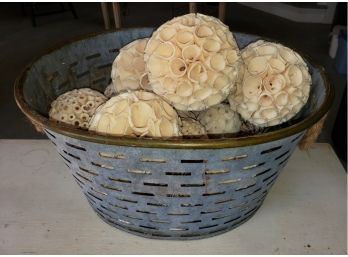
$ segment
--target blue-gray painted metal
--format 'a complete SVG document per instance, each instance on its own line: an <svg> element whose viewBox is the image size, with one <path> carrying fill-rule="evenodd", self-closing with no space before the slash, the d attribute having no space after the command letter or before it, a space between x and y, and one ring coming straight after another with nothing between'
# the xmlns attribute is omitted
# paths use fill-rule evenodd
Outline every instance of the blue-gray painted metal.
<svg viewBox="0 0 348 257"><path fill-rule="evenodd" d="M103 220L120 229L146 237L168 239L196 239L222 233L239 225L252 216L261 205L269 190L275 181L280 171L284 167L304 132L273 142L238 148L193 150L177 149L139 148L94 143L75 139L50 131L45 132L54 144L93 208ZM47 115L50 102L59 95L74 88L89 87L103 91L110 81L111 64L121 47L136 39L150 36L154 29L132 29L123 31L107 33L67 45L39 59L30 68L24 86L25 99L37 112ZM316 110L323 101L325 94L323 79L318 71L308 62L313 82L311 96L307 104L298 116L305 117ZM257 36L235 33L236 40L241 48L258 39Z"/></svg>

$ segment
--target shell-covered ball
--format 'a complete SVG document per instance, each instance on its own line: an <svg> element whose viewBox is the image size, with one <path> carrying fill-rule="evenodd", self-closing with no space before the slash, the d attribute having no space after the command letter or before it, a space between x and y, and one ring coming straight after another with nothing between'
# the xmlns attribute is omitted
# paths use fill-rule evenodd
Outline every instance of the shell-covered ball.
<svg viewBox="0 0 348 257"><path fill-rule="evenodd" d="M76 89L67 92L61 95L55 100L51 104L51 108L49 112L49 116L51 120L68 124L78 127L86 129L88 128L89 121L94 114L97 108L107 100L105 96L97 91L87 88L83 88L81 89Z"/></svg>
<svg viewBox="0 0 348 257"><path fill-rule="evenodd" d="M306 64L299 54L289 48L279 44L259 40L249 45L241 51L242 58L245 64L241 70L244 75L237 84L236 91L229 96L229 101L232 109L237 110L244 119L255 125L262 127L272 126L283 123L296 115L306 103L309 96L311 81L311 77Z"/></svg>
<svg viewBox="0 0 348 257"><path fill-rule="evenodd" d="M139 89L151 90L148 79L147 73L145 72L144 51L146 45L148 41L148 37L143 39L139 39L132 42L121 48L119 53L115 59L112 66L111 76L113 84L117 93L118 92L129 90L141 90Z"/></svg>
<svg viewBox="0 0 348 257"><path fill-rule="evenodd" d="M104 92L104 95L108 98L110 98L116 95L117 93L115 89L113 84L111 84L113 83L109 84L106 88Z"/></svg>
<svg viewBox="0 0 348 257"><path fill-rule="evenodd" d="M216 18L199 14L191 14L177 17L165 23L154 32L145 49L145 53L144 57L150 83L154 92L169 101L176 109L186 111L197 111L204 110L213 105L220 103L227 97L234 85L237 78L241 60L238 47L234 38L228 27Z"/></svg>
<svg viewBox="0 0 348 257"><path fill-rule="evenodd" d="M90 122L89 130L108 135L122 135L139 136L162 137L171 137L180 135L179 128L179 118L176 112L171 106L158 96L152 93L144 91L134 91L130 92L125 92L111 98L103 105L99 107Z"/></svg>
<svg viewBox="0 0 348 257"><path fill-rule="evenodd" d="M219 104L214 106L213 106L199 114L198 119L205 128L208 134L238 133L240 130L242 122L238 113L232 110L228 104Z"/></svg>
<svg viewBox="0 0 348 257"><path fill-rule="evenodd" d="M190 118L182 118L181 120L181 124L180 129L181 133L186 136L196 136L205 135L207 134L205 129L203 125L198 122L197 120Z"/></svg>

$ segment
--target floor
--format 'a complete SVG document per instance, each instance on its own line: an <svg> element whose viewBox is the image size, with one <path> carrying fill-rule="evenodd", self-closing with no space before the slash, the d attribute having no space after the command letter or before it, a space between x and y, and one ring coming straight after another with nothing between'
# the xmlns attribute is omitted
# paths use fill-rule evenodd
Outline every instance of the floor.
<svg viewBox="0 0 348 257"><path fill-rule="evenodd" d="M79 18L75 20L70 12L48 16L38 17L38 27L32 27L29 15L23 15L20 3L0 3L0 30L1 34L0 41L1 52L0 57L0 76L2 84L0 88L0 115L2 119L0 129L0 138L46 138L41 134L36 132L34 128L17 107L13 97L13 84L17 76L24 66L47 49L67 40L85 34L104 30L99 3L74 3ZM343 90L346 84L346 76L338 74L334 68L332 59L328 56L330 25L298 23L290 21L234 3L229 3L227 7L226 22L232 31L238 31L262 35L291 45L297 49L308 54L314 61L324 66L331 82L335 87L336 91L335 101L332 108L319 141L331 142L330 136ZM128 3L123 5L123 27L157 26L174 16L185 14L188 10L188 5L184 3ZM217 6L213 4L201 3L199 7L199 12L212 15L217 15Z"/></svg>

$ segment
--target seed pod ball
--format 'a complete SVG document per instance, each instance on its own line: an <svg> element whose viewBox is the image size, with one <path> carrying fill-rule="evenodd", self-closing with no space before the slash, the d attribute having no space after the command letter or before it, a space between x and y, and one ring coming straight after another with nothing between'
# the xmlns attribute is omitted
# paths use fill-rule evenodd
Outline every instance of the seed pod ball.
<svg viewBox="0 0 348 257"><path fill-rule="evenodd" d="M116 92L120 92L128 90L138 90L140 89L151 90L148 79L147 74L145 71L144 52L145 47L148 41L148 37L143 39L139 39L132 42L121 48L119 53L115 59L112 66L111 76L114 87Z"/></svg>
<svg viewBox="0 0 348 257"><path fill-rule="evenodd" d="M238 113L232 110L228 104L219 104L214 106L213 106L199 114L198 119L205 128L208 134L238 133L240 130L242 122Z"/></svg>
<svg viewBox="0 0 348 257"><path fill-rule="evenodd" d="M233 109L239 112L242 118L257 126L264 127L277 125L289 120L296 115L307 102L309 95L311 83L311 77L306 64L299 54L289 48L282 45L261 40L247 46L241 53L244 63L240 73L243 74L237 84L236 91L230 94L229 99L230 104Z"/></svg>
<svg viewBox="0 0 348 257"><path fill-rule="evenodd" d="M49 113L49 118L58 122L73 125L81 128L88 129L88 125L91 118L94 114L97 108L106 101L106 97L102 94L97 91L87 88L83 88L79 89L75 89L67 92L59 96L57 99L52 102L51 107Z"/></svg>
<svg viewBox="0 0 348 257"><path fill-rule="evenodd" d="M234 38L228 27L216 18L200 14L195 14L191 13L183 16L177 17L165 23L154 32L145 49L145 53L144 57L149 80L153 91L167 100L178 110L187 111L197 111L204 110L223 101L227 97L234 85L237 79L241 60L238 47Z"/></svg>
<svg viewBox="0 0 348 257"><path fill-rule="evenodd" d="M176 112L171 106L158 96L152 93L144 91L133 91L131 92L125 92L111 98L104 104L100 106L91 120L89 130L108 135L126 135L135 136L166 137L180 136L179 125L180 121Z"/></svg>

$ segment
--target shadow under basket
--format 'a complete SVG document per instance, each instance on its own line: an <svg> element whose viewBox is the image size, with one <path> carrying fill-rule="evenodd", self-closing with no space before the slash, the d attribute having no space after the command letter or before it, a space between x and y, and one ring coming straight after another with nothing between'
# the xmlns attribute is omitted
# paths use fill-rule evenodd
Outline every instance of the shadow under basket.
<svg viewBox="0 0 348 257"><path fill-rule="evenodd" d="M95 34L69 43L42 56L29 65L18 78L15 85L15 95L17 103L21 109L32 122L43 129L56 148L65 163L70 169L74 178L91 206L104 221L115 227L144 237L164 239L195 239L213 236L227 231L241 224L250 218L262 204L268 192L306 131L323 117L331 105L333 93L322 69L307 62L313 81L309 100L295 124L272 132L246 137L222 139L189 139L185 140L112 137L98 135L52 122L47 118L50 104L56 97L65 92L77 88L89 87L102 92L110 81L111 65L120 48L133 40L150 36L153 28L141 28ZM240 49L260 38L254 35L234 33Z"/></svg>

